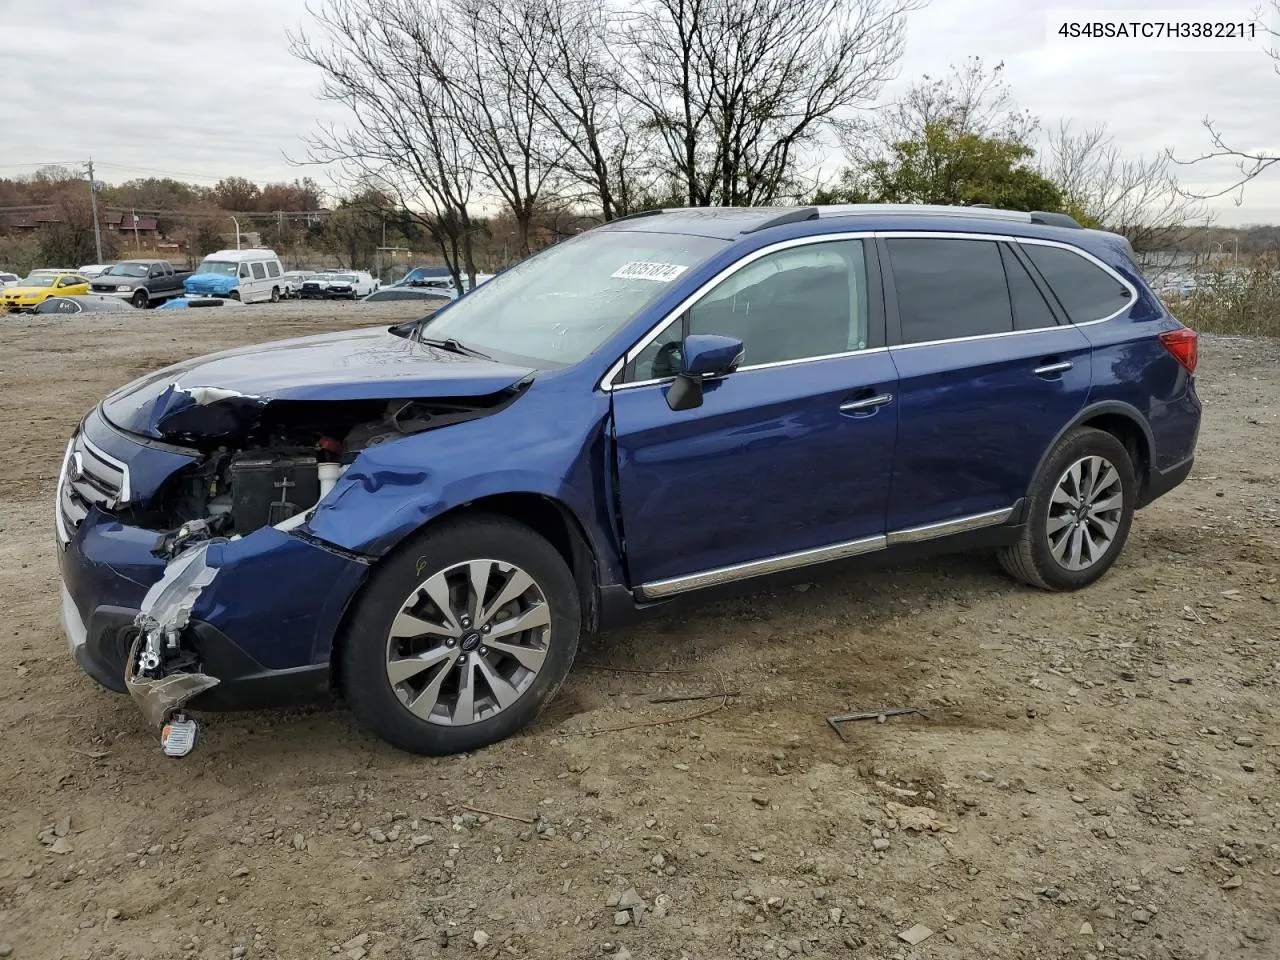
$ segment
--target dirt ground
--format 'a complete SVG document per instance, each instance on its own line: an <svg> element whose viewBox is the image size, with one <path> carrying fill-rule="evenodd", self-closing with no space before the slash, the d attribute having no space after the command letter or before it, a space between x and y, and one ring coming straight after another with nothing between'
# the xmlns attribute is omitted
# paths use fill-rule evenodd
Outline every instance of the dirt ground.
<svg viewBox="0 0 1280 960"><path fill-rule="evenodd" d="M285 304L112 319L0 319L0 446L10 463L0 508L0 957L29 958L601 958L1112 958L1280 958L1280 343L1205 338L1199 376L1206 417L1192 480L1138 516L1125 555L1100 584L1073 596L1016 587L984 556L949 558L869 575L820 574L813 583L671 613L585 646L563 692L531 732L479 753L431 762L394 751L357 729L341 705L281 713L207 716L202 745L185 761L166 760L131 700L101 690L72 664L57 621L51 502L58 459L77 418L110 388L169 361L241 343L408 317L413 306ZM824 719L839 711L909 705L929 714L850 724L843 743ZM730 700L650 704L651 696L735 690ZM932 808L936 832L897 805ZM933 932L915 946L899 936L918 923ZM672 717L678 722L592 733Z"/></svg>

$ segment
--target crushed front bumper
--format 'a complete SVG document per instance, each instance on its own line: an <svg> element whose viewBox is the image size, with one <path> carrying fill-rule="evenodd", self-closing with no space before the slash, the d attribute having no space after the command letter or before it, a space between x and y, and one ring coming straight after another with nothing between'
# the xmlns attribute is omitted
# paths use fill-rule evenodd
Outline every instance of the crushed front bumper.
<svg viewBox="0 0 1280 960"><path fill-rule="evenodd" d="M183 623L174 625L187 654L185 672L205 674L219 682L193 695L189 706L200 709L248 709L290 705L324 695L330 686L330 654L348 605L368 571L364 558L268 526L234 540L209 542L198 547L212 574L183 605ZM59 483L56 522L61 618L71 653L82 669L103 686L124 694L126 667L140 631L136 621L149 591L177 564L158 553L161 537L157 532L128 525L115 512L95 503L79 519L67 515L65 488L75 482L81 463L72 471L65 465ZM141 444L107 426L95 412L81 428L92 440L94 451L124 476L121 499L144 503L173 472L191 461L155 445ZM68 447L68 465L77 449L75 443Z"/></svg>

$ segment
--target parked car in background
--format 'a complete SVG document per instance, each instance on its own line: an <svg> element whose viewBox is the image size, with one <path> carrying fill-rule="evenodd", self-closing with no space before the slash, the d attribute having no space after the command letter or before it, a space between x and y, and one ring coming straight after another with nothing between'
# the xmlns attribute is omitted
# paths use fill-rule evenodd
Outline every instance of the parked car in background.
<svg viewBox="0 0 1280 960"><path fill-rule="evenodd" d="M379 283L367 272L359 271L319 274L304 282L299 293L303 299L355 299L366 296L378 289Z"/></svg>
<svg viewBox="0 0 1280 960"><path fill-rule="evenodd" d="M325 694L336 681L357 719L397 747L429 754L475 750L524 728L564 682L581 637L675 597L840 560L894 558L970 548L995 550L1008 574L1040 589L1075 591L1101 578L1121 554L1136 511L1179 485L1192 470L1202 408L1195 389L1198 337L1169 314L1140 276L1129 242L1055 214L912 205L658 211L608 223L538 253L431 316L390 328L317 335L190 360L123 386L88 413L71 438L55 495L62 616L76 662L103 685L131 692L158 729L180 707L241 707Z"/></svg>
<svg viewBox="0 0 1280 960"><path fill-rule="evenodd" d="M387 286L364 297L364 302L374 302L396 300L415 300L427 303L443 304L457 298L457 293L451 286L447 288Z"/></svg>
<svg viewBox="0 0 1280 960"><path fill-rule="evenodd" d="M222 250L208 255L184 283L184 290L189 295L226 297L248 303L268 301L275 302L282 298L286 289L281 262L275 252L267 249L249 249L245 250Z"/></svg>
<svg viewBox="0 0 1280 960"><path fill-rule="evenodd" d="M84 313L133 313L136 309L129 301L113 296L91 295L61 296L49 297L32 311L34 315L46 315L50 314L69 315Z"/></svg>
<svg viewBox="0 0 1280 960"><path fill-rule="evenodd" d="M298 297L303 283L315 275L315 271L307 270L295 270L293 271L286 271L283 276L287 297Z"/></svg>
<svg viewBox="0 0 1280 960"><path fill-rule="evenodd" d="M88 280L73 273L47 271L35 271L16 285L4 288L0 293L0 308L12 311L20 311L31 310L51 296L67 296L88 294L90 289Z"/></svg>
<svg viewBox="0 0 1280 960"><path fill-rule="evenodd" d="M92 264L79 267L75 272L84 277L91 280L100 276L110 268L111 264Z"/></svg>
<svg viewBox="0 0 1280 960"><path fill-rule="evenodd" d="M457 290L452 277L447 268L441 267L421 267L411 271L393 285L397 287L406 287L428 289L442 289ZM476 275L474 286L464 276L464 286L471 290L493 278L493 274L480 273Z"/></svg>
<svg viewBox="0 0 1280 960"><path fill-rule="evenodd" d="M94 293L119 297L130 301L134 307L142 309L184 294L184 282L193 275L191 271L178 271L166 260L126 260L115 264L92 282L91 288Z"/></svg>
<svg viewBox="0 0 1280 960"><path fill-rule="evenodd" d="M22 278L17 274L6 272L0 272L0 288L15 286L19 284Z"/></svg>

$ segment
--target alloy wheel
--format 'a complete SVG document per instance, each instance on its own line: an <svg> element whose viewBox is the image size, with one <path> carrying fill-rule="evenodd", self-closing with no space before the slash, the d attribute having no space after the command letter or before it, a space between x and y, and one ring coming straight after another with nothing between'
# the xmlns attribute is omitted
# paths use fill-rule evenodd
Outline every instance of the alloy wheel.
<svg viewBox="0 0 1280 960"><path fill-rule="evenodd" d="M391 687L404 707L422 720L451 727L488 720L516 702L530 686L546 659L551 636L550 609L542 589L528 573L514 564L488 559L478 559L456 564L430 576L409 594L390 628L387 645L386 670Z"/></svg>
<svg viewBox="0 0 1280 960"><path fill-rule="evenodd" d="M1064 472L1055 487L1049 503L1046 530L1052 556L1065 569L1076 571L1088 569L1103 557L1114 541L1119 530L1124 506L1124 492L1120 475L1112 463L1100 456L1085 456L1071 464Z"/></svg>

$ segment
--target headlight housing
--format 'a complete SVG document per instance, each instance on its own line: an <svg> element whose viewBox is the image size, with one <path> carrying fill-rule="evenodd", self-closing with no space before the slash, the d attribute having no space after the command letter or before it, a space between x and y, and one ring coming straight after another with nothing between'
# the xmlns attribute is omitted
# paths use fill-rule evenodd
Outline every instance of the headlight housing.
<svg viewBox="0 0 1280 960"><path fill-rule="evenodd" d="M131 292L134 288L130 285L119 285L115 288L117 292Z"/></svg>

